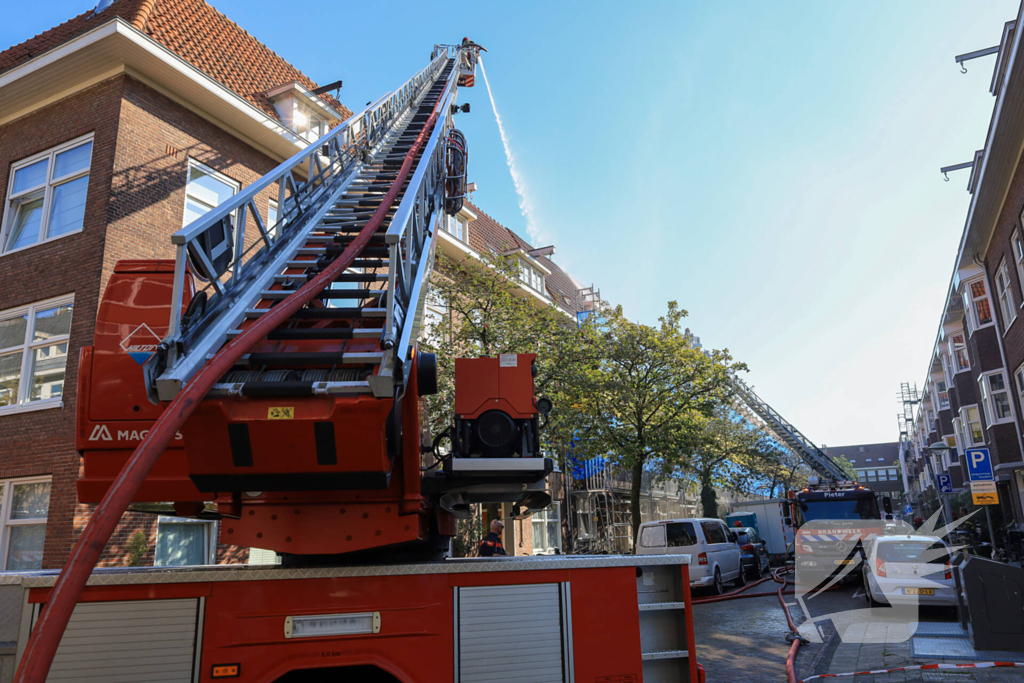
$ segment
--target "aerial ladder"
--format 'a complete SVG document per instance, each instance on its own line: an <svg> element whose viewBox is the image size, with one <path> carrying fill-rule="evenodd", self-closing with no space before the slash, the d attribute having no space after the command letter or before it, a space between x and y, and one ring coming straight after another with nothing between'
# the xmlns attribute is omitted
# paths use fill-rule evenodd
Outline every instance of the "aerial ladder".
<svg viewBox="0 0 1024 683"><path fill-rule="evenodd" d="M587 680L610 672L697 681L686 557L516 558L498 562L442 560L449 541L474 503L510 503L521 517L551 504L544 483L554 464L540 449L540 418L551 402L534 396L534 354L456 359L454 421L447 430L452 448L442 454L422 432L420 399L437 391L437 359L417 346L441 220L460 209L466 190L467 146L454 123L459 88L472 86L479 47L435 45L428 67L173 236L174 261L119 261L99 305L94 344L80 353L77 445L84 459L78 501L98 504L60 575L16 577L5 584L25 587L17 683L38 683L71 670L75 680L117 680L109 670L123 662L130 680L185 680L320 681L346 674L369 680L496 680L515 664L535 666L531 680ZM283 558L282 568L154 569L140 572L93 570L122 515L132 503L171 502L178 517L218 520L221 543L277 551ZM175 634L144 612L138 633L118 625L140 598L185 614ZM160 644L184 637L189 660L136 661L150 632ZM535 628L552 636L544 648L527 638L517 658L513 623L526 634ZM270 225L258 208L269 194L278 201L278 219ZM512 661L482 659L497 637ZM81 631L88 637L87 655L73 644ZM503 617L478 621L490 609Z"/></svg>
<svg viewBox="0 0 1024 683"><path fill-rule="evenodd" d="M732 384L736 394L751 411L760 418L772 433L796 454L813 470L822 477L838 481L847 479L847 474L833 462L831 458L754 392L748 385L738 378L734 378Z"/></svg>

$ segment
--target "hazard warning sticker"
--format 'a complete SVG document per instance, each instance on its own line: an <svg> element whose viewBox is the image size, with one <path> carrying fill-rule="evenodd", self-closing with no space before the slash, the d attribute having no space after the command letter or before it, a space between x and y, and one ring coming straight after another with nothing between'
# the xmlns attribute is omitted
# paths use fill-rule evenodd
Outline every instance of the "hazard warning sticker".
<svg viewBox="0 0 1024 683"><path fill-rule="evenodd" d="M144 322L136 328L126 337L121 341L120 346L140 365L144 365L156 352L160 339Z"/></svg>

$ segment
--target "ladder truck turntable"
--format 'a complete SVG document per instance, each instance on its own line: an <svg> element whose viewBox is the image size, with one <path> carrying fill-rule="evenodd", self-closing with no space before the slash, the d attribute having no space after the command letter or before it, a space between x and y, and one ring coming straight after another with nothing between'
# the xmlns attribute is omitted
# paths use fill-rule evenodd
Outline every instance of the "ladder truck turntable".
<svg viewBox="0 0 1024 683"><path fill-rule="evenodd" d="M416 347L440 221L459 210L466 192L467 141L454 125L458 88L472 86L479 53L475 46L436 45L426 69L173 236L174 261L120 261L100 301L93 345L80 352L76 441L83 458L78 500L98 504L63 570L0 574L0 681L16 663L15 681L251 681L262 683L311 681L679 681L698 682L686 556L571 556L443 559L443 552L472 503L510 503L521 516L551 504L544 483L554 464L540 453L539 429L551 402L534 395L532 353L456 360L452 451L444 456L422 445L419 398L436 392L436 359ZM180 517L218 518L221 543L274 550L284 558L281 566L240 565L94 569L119 518L131 503L169 502ZM270 187L278 191L280 219L265 225L254 198Z"/></svg>

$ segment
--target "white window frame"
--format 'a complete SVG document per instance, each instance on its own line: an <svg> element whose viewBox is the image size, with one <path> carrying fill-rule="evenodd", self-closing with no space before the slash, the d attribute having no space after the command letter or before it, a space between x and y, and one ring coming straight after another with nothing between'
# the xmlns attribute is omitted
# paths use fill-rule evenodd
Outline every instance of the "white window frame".
<svg viewBox="0 0 1024 683"><path fill-rule="evenodd" d="M943 379L935 383L936 402L939 410L949 409L950 405L948 397L948 385ZM939 386L940 384L944 389Z"/></svg>
<svg viewBox="0 0 1024 683"><path fill-rule="evenodd" d="M13 496L13 489L15 485L42 483L47 483L51 484L50 494L52 495L52 478L48 476L29 477L5 479L0 480L1 489L0 494L0 572L6 571L10 541L10 527L17 526L37 525L41 524L45 527L49 516L35 518L14 520L10 519Z"/></svg>
<svg viewBox="0 0 1024 683"><path fill-rule="evenodd" d="M1014 383L1021 405L1024 405L1024 364L1020 365L1014 373Z"/></svg>
<svg viewBox="0 0 1024 683"><path fill-rule="evenodd" d="M949 335L947 342L951 362L956 374L970 370L970 361L966 343L966 336L964 332L959 332ZM960 357L957 352L961 347L963 351L963 358L966 363L966 366L961 366ZM964 341L959 344L955 341L958 336Z"/></svg>
<svg viewBox="0 0 1024 683"><path fill-rule="evenodd" d="M995 424L999 424L1013 422L1013 403L1011 397L1011 390L1005 374L1002 370L979 374L978 382L980 386L981 398L984 408L986 420L990 428ZM993 397L993 392L989 386L988 379L995 376L999 376L1003 380L1004 389L997 393L1005 393L1007 402L1009 409L1009 415L1001 418L996 416L995 405Z"/></svg>
<svg viewBox="0 0 1024 683"><path fill-rule="evenodd" d="M315 112L310 108L302 104L296 103L295 115L293 120L295 133L310 142L314 142L327 133L330 129L330 124L327 118ZM321 132L312 136L314 120ZM304 117L304 124L305 130L300 130L299 116Z"/></svg>
<svg viewBox="0 0 1024 683"><path fill-rule="evenodd" d="M186 171L185 182L185 196L183 208L182 228L189 224L187 222L187 211L189 197L188 188L192 169L195 168L232 187L234 191L232 196L237 195L241 188L241 184L229 177L207 166L191 157L189 157ZM234 225L237 211L231 213ZM236 245L236 249L240 251L245 249Z"/></svg>
<svg viewBox="0 0 1024 683"><path fill-rule="evenodd" d="M1017 309L1014 301L1007 261L1004 256L995 274L995 286L1000 309L1003 316L1003 321L1004 325L1003 334L1005 335L1011 325L1015 322L1017 315Z"/></svg>
<svg viewBox="0 0 1024 683"><path fill-rule="evenodd" d="M60 398L30 400L31 378L28 374L32 364L32 357L35 349L62 343L69 344L69 358L70 356L70 334L56 336L40 341L31 341L34 335L37 311L67 304L74 306L74 293L6 310L0 312L0 320L27 316L25 337L21 345L3 348L3 356L20 352L22 356L19 372L19 382L18 395L14 404L0 407L0 416L63 407L63 390Z"/></svg>
<svg viewBox="0 0 1024 683"><path fill-rule="evenodd" d="M56 155L87 143L93 142L94 134L90 133L11 164L9 170L8 186L4 202L3 220L0 224L0 257L15 253L80 233L84 230L84 222L78 229L52 237L46 236L49 228L49 213L54 187L91 174L92 154L96 146L90 151L89 163L83 169L56 179L52 177ZM15 203L21 198L38 193L43 188L43 203L41 209L41 219L39 231L39 237L35 243L7 251L3 250L17 213L13 208ZM26 189L12 196L16 171L48 158L46 181L42 185ZM88 193L86 203L88 206Z"/></svg>
<svg viewBox="0 0 1024 683"><path fill-rule="evenodd" d="M561 503L557 501L553 501L549 507L534 513L531 517L531 533L533 522L540 522L545 525L554 521L558 523L559 532L556 536L557 540L557 545L553 548L548 548L538 549L536 542L536 534L533 534L534 542L532 552L533 555L549 555L553 554L556 547L560 553L563 549L563 544L561 530ZM544 515L543 519L538 519L537 515Z"/></svg>
<svg viewBox="0 0 1024 683"><path fill-rule="evenodd" d="M942 365L947 391L949 387L953 385L953 374L951 371L951 361L947 352L940 352L940 360Z"/></svg>
<svg viewBox="0 0 1024 683"><path fill-rule="evenodd" d="M960 417L962 430L966 441L968 440L972 443L967 444L966 448L972 448L978 446L982 446L985 444L984 435L984 427L980 430L982 441L978 442L974 442L974 436L971 427L972 422L967 419L970 409L974 409L978 416L978 424L981 425L981 412L977 404L972 404L960 407Z"/></svg>
<svg viewBox="0 0 1024 683"><path fill-rule="evenodd" d="M442 224L446 232L455 239L463 243L468 245L469 241L469 220L458 214L454 216L445 216L446 220Z"/></svg>
<svg viewBox="0 0 1024 683"><path fill-rule="evenodd" d="M520 264L519 281L522 285L546 298L545 291L545 274L524 259L520 259Z"/></svg>
<svg viewBox="0 0 1024 683"><path fill-rule="evenodd" d="M176 524L201 524L204 529L203 550L204 564L209 565L216 564L217 539L218 531L216 522L212 521L160 515L157 522L157 532L154 547L154 565L159 546L160 526ZM160 565L164 566L203 566L201 565Z"/></svg>
<svg viewBox="0 0 1024 683"><path fill-rule="evenodd" d="M963 298L968 330L968 336L973 335L974 331L993 325L995 321L995 314L991 299L991 295L983 278L976 278L969 282L964 282ZM977 317L977 310L976 301L987 300L990 318L989 322L982 324ZM979 285L983 288L985 292L983 296L975 297L972 290L975 285Z"/></svg>
<svg viewBox="0 0 1024 683"><path fill-rule="evenodd" d="M1011 246L1018 276L1018 280L1022 295L1022 300L1020 306L1024 308L1024 241L1022 241L1021 235L1019 230L1015 230L1011 238Z"/></svg>

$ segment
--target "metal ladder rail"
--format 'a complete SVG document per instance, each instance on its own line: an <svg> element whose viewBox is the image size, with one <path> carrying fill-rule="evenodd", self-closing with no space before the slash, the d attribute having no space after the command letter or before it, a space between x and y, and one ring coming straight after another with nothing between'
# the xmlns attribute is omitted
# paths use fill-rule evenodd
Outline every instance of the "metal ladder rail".
<svg viewBox="0 0 1024 683"><path fill-rule="evenodd" d="M805 461L809 467L822 476L838 480L846 479L847 475L819 448L740 380L734 380L733 385L740 398L770 428L774 435Z"/></svg>
<svg viewBox="0 0 1024 683"><path fill-rule="evenodd" d="M333 308L304 308L266 338L273 340L317 340L329 346L342 345L342 350L281 353L252 353L242 359L250 367L228 373L225 381L214 386L214 392L223 395L253 395L268 391L315 395L370 392L372 377L376 396L393 397L394 381L382 385L377 368L385 363L388 349L380 350L384 327L379 316L364 317L362 305L355 311L339 311ZM423 124L448 86L443 77L434 84L411 116L407 126L367 164L356 182L317 225L297 254L308 258L289 262L284 273L277 275L271 288L263 292L253 311L268 311L276 301L289 297L291 289L313 277L350 243L365 221L363 214L375 211L398 170L388 173L389 160L404 159L410 145L423 130ZM394 215L405 215L402 205L410 206L404 193L411 186L417 188L412 197L439 197L434 203L434 215L440 207L441 175L428 173L437 165L422 158L440 146L427 144L414 161L417 171L403 183L401 203L390 221L386 218L357 258L376 269L391 252L417 257L421 267L430 263L421 240L396 245L403 248L396 249L383 245L389 233L401 234L401 223L394 221ZM388 263L388 275L356 273L339 276L349 282L373 283L388 281L382 289L322 290L325 299L387 300L386 312L401 311L388 317L402 323L417 286L425 290L426 273L410 275L412 258L405 265ZM252 366L268 366L272 382L261 381L268 375L253 375ZM443 134L448 115L433 128L432 143ZM237 329L229 331L228 338L239 335L252 323L249 319ZM301 381L288 381L289 371L301 372ZM311 327L303 326L310 320L321 319ZM405 231L407 238L415 234L415 228ZM348 345L356 345L355 349L346 352Z"/></svg>
<svg viewBox="0 0 1024 683"><path fill-rule="evenodd" d="M268 288L272 280L295 255L313 229L359 177L359 172L392 141L404 122L444 71L450 75L453 58L443 53L400 88L354 116L256 182L171 237L176 247L175 279L168 334L145 369L151 397L169 401L228 338L228 330L237 329L258 294ZM202 315L183 326L181 304L190 256L205 272L217 274L206 288L210 299ZM260 192L277 185L281 215L276 225L265 226L254 201ZM258 250L249 254L244 248L246 223L256 226ZM240 245L230 263L224 263L224 244L230 250L232 244ZM308 180L296 181L295 174L304 171Z"/></svg>

